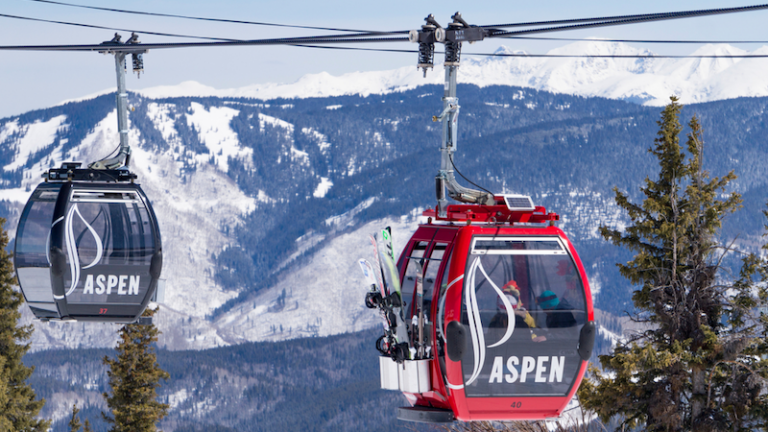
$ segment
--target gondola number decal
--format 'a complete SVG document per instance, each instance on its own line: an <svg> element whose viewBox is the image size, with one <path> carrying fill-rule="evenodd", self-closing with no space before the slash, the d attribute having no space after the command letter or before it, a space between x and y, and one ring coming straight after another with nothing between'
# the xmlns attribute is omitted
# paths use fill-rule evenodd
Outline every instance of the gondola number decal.
<svg viewBox="0 0 768 432"><path fill-rule="evenodd" d="M102 315L107 313L108 309L106 308L100 308L99 310L99 314Z"/></svg>
<svg viewBox="0 0 768 432"><path fill-rule="evenodd" d="M521 408L522 406L522 402L520 401L516 401L518 402L514 402L511 404L511 408Z"/></svg>

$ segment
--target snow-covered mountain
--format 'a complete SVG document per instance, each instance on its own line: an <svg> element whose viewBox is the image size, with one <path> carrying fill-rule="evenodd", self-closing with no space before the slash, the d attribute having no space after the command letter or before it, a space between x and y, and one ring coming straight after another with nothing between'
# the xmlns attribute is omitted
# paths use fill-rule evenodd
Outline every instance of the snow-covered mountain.
<svg viewBox="0 0 768 432"><path fill-rule="evenodd" d="M363 73L347 82L351 93L370 92L367 96L301 98L276 103L248 98L178 97L201 91L184 87L131 94L132 167L155 207L164 239L166 292L158 322L163 334L159 344L170 349L198 349L256 341L330 335L378 326L377 316L363 306L363 277L356 265L357 257L370 257L367 235L385 226L393 226L398 251L415 227L420 209L431 203L439 128L430 118L440 110L438 85L411 90L399 87L413 71L403 71L403 75L380 73L376 90ZM609 292L598 302L605 307L622 308L629 296L608 285L617 256L602 243L597 229L602 223L620 228L624 222L612 199L612 186L631 192L655 168L646 151L654 136L659 109L607 99L590 99L523 88L488 86L513 79L563 92L565 87L596 88L612 79L616 93L628 94L620 75L641 81L663 76L683 87L731 73L747 62L726 62L610 59L543 59L495 58L465 61L460 74L486 87L461 89L462 116L459 162L463 173L495 190L525 193L562 215L560 225L581 248L595 293ZM45 169L68 160L92 161L105 156L117 141L114 99L106 95L0 120L0 210L14 230L21 208ZM709 142L716 143L707 159L716 176L735 168L740 176L735 189L762 206L768 172L765 113L768 99L741 100L697 105ZM51 348L112 347L116 339L116 325L34 323L33 351ZM755 248L762 228L759 206L739 241ZM610 49L637 52L624 45L585 43L583 49ZM664 84L644 88L666 98ZM299 82L293 91L312 87ZM288 88L274 95L291 96ZM412 82L424 82L417 73Z"/></svg>
<svg viewBox="0 0 768 432"><path fill-rule="evenodd" d="M232 119L241 112L227 105L207 107L192 101L184 111L175 104L147 101L146 112L149 127L161 135L165 150L134 144L131 166L153 204L164 240L164 261L165 297L156 320L163 335L158 345L171 349L199 349L240 343L245 341L278 340L309 336L324 336L369 328L379 323L377 316L366 309L361 301L364 291L350 291L351 287L364 287L363 278L356 263L371 232L390 224L396 231L395 246L400 249L415 227L416 218L376 220L354 230L331 238L307 265L297 267L274 286L241 303L215 320L206 319L213 311L238 295L240 290L224 289L214 281L215 256L234 244L232 236L226 234L239 224L242 216L276 200L268 196L276 191L259 191L251 198L227 175L229 160L254 161L253 149L242 146L231 126ZM0 123L0 143L13 153L13 161L3 167L4 172L21 172L21 179L16 187L8 187L13 181L5 180L0 198L12 211L10 228L14 228L24 203L41 180L40 173L61 160L96 160L118 140L116 110L91 127L81 143L64 152L68 139L60 136L68 131L72 119L64 115L26 123L16 117ZM23 307L24 321L37 327L32 337L32 351L55 348L111 347L117 342L116 324L36 322L27 309ZM289 143L285 159L293 166L306 165L307 153L293 147L294 124L260 113L256 122L258 131L268 128L286 137ZM279 267L285 267L303 251L325 240L326 235L307 235L295 240L298 250ZM333 217L327 222L342 229L354 224L354 215L369 206L374 200L368 200L356 209ZM203 148L194 149L180 138L178 129L185 125L191 127ZM316 140L321 151L330 146L323 135L308 129L298 133ZM321 198L333 187L330 180L321 176L313 196ZM132 124L130 138L132 143L147 143L141 129ZM37 153L38 161L30 165L27 158ZM276 309L276 299L281 298L282 307Z"/></svg>
<svg viewBox="0 0 768 432"><path fill-rule="evenodd" d="M667 103L671 94L680 97L682 103L695 103L749 96L768 96L768 83L763 72L768 69L768 58L688 58L676 59L654 58L583 58L479 57L464 55L458 78L460 83L474 84L483 87L494 85L518 86L553 92L592 97L597 96L654 106L661 106ZM425 84L440 84L444 77L439 64L424 79L415 66L386 71L354 72L336 76L325 73L307 75L292 84L257 84L235 89L215 89L193 81L188 81L176 86L164 86L148 88L139 91L148 98L190 96L246 97L262 99L321 97L331 96L381 94L412 89ZM624 43L595 41L575 42L548 52L554 55L653 55L652 51L633 47ZM691 55L763 55L768 53L768 46L749 52L724 44L713 45L709 44L694 51ZM503 47L495 52L504 55L525 55L525 52Z"/></svg>
<svg viewBox="0 0 768 432"><path fill-rule="evenodd" d="M356 259L371 256L368 234L391 225L398 252L416 227L423 207L434 203L433 191L440 126L430 120L441 108L441 71L431 72L425 81L415 67L383 72L307 76L292 85L266 85L221 91L192 83L131 93L130 136L133 151L132 166L157 213L163 238L165 293L157 319L161 348L178 350L233 346L202 353L160 352L185 378L171 381L163 396L173 412L166 429L172 431L178 421L210 423L239 420L271 404L293 410L296 405L274 398L268 387L291 388L281 374L301 369L301 400L317 391L315 378L345 376L332 357L352 345L369 344L367 352L375 354L369 333L336 338L345 342L308 351L298 345L270 344L292 359L324 356L317 369L298 367L274 375L275 358L253 360L260 346L237 353L249 341L275 341L352 332L380 326L379 317L363 305L365 287ZM638 185L657 168L647 150L657 131L658 107L674 92L686 102L768 95L760 74L764 60L579 59L502 57L475 59L465 56L459 78L480 88L461 87L462 119L457 163L468 177L492 190L531 194L535 202L561 215L559 224L578 248L599 306L618 314L626 308L632 291L625 280L609 276L627 257L600 239L599 226L622 228L627 220L613 202L613 186L636 197ZM45 169L69 160L90 161L102 158L118 142L113 97L107 94L0 120L0 210L13 234L21 209ZM695 110L705 130L707 169L718 177L734 169L739 177L732 186L744 196L745 209L726 221L728 240L738 236L737 246L754 252L764 243L762 210L768 196L768 122L764 121L768 98L747 98L700 104L683 112L686 121ZM99 361L104 352L85 351L84 358L48 360L60 353L82 354L83 350L35 353L44 384L50 384L46 416L64 423L75 400L95 417L103 407L100 392L106 389L106 375ZM60 348L112 348L116 342L118 325L90 323L40 323L23 307L25 322L34 324L32 351ZM622 44L590 42L570 45L552 53L634 54L644 52ZM699 49L698 54L743 52L725 45ZM601 324L598 346L620 337ZM366 412L382 412L379 404ZM271 401L250 398L255 393Z"/></svg>

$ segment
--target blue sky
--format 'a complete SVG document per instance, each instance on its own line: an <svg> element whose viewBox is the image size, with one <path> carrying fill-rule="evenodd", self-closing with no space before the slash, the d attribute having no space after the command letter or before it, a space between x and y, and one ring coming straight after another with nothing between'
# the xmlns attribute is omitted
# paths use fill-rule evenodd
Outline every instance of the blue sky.
<svg viewBox="0 0 768 432"><path fill-rule="evenodd" d="M64 0L71 3L157 12L314 26L394 30L418 28L430 12L444 25L457 9L470 24L484 25L537 20L547 20L741 6L758 3L708 0L648 1L638 2L552 0L536 2L508 1L456 1L428 2L396 0L371 2L341 0L272 2L235 0L202 1L186 0ZM416 54L365 53L286 47L236 47L166 50L154 50L145 55L145 74L138 80L134 74L128 80L129 90L193 80L218 88L229 88L267 82L290 83L309 73L328 72L335 75L356 71L392 69L416 64ZM94 53L0 52L0 118L47 106L114 87L115 81L112 58ZM320 32L128 15L37 3L27 0L1 0L0 13L141 30L247 39L316 34ZM768 11L559 33L551 36L665 39L768 39L764 29ZM114 32L0 18L0 45L57 44L91 44L110 39ZM490 52L503 45L539 54L566 43L510 40L487 40L464 48L465 52ZM691 53L697 46L666 46L653 44L642 46L658 53ZM146 35L141 37L142 42L166 42L180 40ZM415 46L406 43L391 47L409 49ZM760 45L740 45L752 51Z"/></svg>

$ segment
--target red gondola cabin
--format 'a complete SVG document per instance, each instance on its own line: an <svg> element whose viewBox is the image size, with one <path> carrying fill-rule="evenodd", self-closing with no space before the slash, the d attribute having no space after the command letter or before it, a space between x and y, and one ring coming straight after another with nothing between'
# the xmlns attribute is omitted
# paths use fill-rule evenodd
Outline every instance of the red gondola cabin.
<svg viewBox="0 0 768 432"><path fill-rule="evenodd" d="M527 211L515 210L499 197L496 206L454 205L448 207L448 217L438 219L434 211L425 211L431 222L419 226L398 259L406 323L416 315L415 260L423 262L424 309L428 352L424 359L396 362L388 357L380 357L382 388L401 390L413 407L399 408L398 417L403 420L430 422L485 420L532 420L558 417L574 395L584 375L593 346L595 329L592 302L586 274L574 247L563 232L553 224L559 217L539 206Z"/></svg>

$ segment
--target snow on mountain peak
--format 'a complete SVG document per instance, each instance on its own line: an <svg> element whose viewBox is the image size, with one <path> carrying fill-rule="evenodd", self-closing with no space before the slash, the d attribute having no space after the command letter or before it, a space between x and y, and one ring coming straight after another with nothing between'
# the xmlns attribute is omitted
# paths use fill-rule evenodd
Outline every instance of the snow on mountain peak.
<svg viewBox="0 0 768 432"><path fill-rule="evenodd" d="M587 41L579 41L557 48L550 50L547 54L560 55L653 55L650 51L643 49L638 49L622 42L609 42L598 39Z"/></svg>
<svg viewBox="0 0 768 432"><path fill-rule="evenodd" d="M459 82L481 86L500 85L520 86L553 92L618 99L649 105L664 105L671 95L678 95L683 103L700 102L747 96L768 96L768 87L762 83L765 60L724 58L686 58L676 59L656 58L651 51L619 42L609 42L595 39L575 42L549 51L553 55L588 55L605 57L526 57L526 52L503 46L496 50L497 57L477 57L465 55L459 75ZM337 76L327 73L309 74L290 84L256 84L241 88L219 90L189 80L177 86L154 87L138 91L145 96L152 98L191 96L249 97L262 99L320 97L357 94L361 95L390 93L414 88L421 85L442 83L443 76L438 66L423 79L421 72L412 66L386 71L352 72ZM744 55L750 52L725 44L706 44L694 51L691 55ZM651 58L635 58L607 57L645 55ZM753 53L764 54L768 49L764 46ZM737 76L738 82L731 81Z"/></svg>
<svg viewBox="0 0 768 432"><path fill-rule="evenodd" d="M501 46L494 51L494 54L501 55L523 54L523 55L527 54L527 52L523 50L514 50L506 46ZM472 60L476 60L476 58L472 58Z"/></svg>
<svg viewBox="0 0 768 432"><path fill-rule="evenodd" d="M670 95L678 95L683 103L701 102L749 96L768 96L768 91L762 83L764 60L731 58L704 59L688 58L673 59L655 58L560 58L523 57L528 53L502 45L493 53L499 55L522 55L510 57L477 57L465 55L459 75L459 82L481 86L498 85L520 86L542 90L590 97L597 96L659 106L666 104ZM267 83L229 89L218 89L193 81L186 81L176 85L157 86L136 91L146 97L154 99L187 96L247 97L261 99L323 97L354 95L382 94L411 89L421 85L442 83L443 75L437 72L440 65L436 63L434 73L429 73L425 79L415 65L386 71L352 72L337 76L324 72L306 75L293 83ZM640 55L655 56L650 50L636 48L622 42L609 42L595 38L590 40L576 42L551 50L546 54L559 55ZM744 55L750 52L725 44L705 44L689 55ZM61 103L90 99L114 91L110 89ZM768 48L762 47L751 53L756 55L768 53ZM736 76L745 81L734 83L728 80Z"/></svg>

